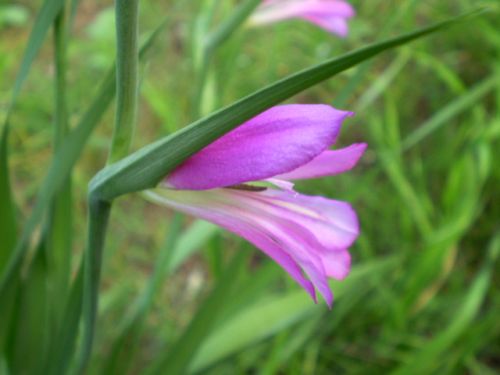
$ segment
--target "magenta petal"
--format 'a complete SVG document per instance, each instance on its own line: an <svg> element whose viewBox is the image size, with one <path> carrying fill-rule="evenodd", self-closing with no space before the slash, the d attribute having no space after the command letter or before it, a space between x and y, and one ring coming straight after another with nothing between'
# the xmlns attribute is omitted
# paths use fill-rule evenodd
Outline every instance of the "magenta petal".
<svg viewBox="0 0 500 375"><path fill-rule="evenodd" d="M351 246L359 234L359 224L357 216L355 212L350 205L344 202L329 199L319 196L309 196L300 194L294 191L284 191L269 189L261 193L253 195L254 201L258 200L264 204L272 205L271 208L277 218L286 218L300 224L313 234L320 244L317 248L323 248L330 252L335 252Z"/></svg>
<svg viewBox="0 0 500 375"><path fill-rule="evenodd" d="M347 249L343 249L334 253L329 253L325 255L322 259L327 276L339 280L343 279L349 274L351 266L351 257Z"/></svg>
<svg viewBox="0 0 500 375"><path fill-rule="evenodd" d="M298 194L294 191L269 189L259 192L246 191L233 189L217 189L200 192L163 189L159 191L161 195L160 201L171 207L215 223L243 237L258 247L278 263L314 297L312 284L321 294L330 306L333 298L327 280L328 276L341 279L346 276L350 268L350 258L346 249L358 235L359 229L356 215L348 204L319 197L311 197ZM310 281L304 278L300 269L306 274Z"/></svg>
<svg viewBox="0 0 500 375"><path fill-rule="evenodd" d="M197 196L193 202L191 195L187 200L185 192L171 192L160 195L156 195L155 200L172 208L216 224L244 238L255 245L278 264L296 281L309 293L315 302L317 302L316 294L313 284L309 280L305 278L297 262L265 231L258 225L247 219L238 212L238 208L234 207L226 207L219 205L216 201L200 200ZM214 191L206 192L213 196ZM220 192L224 191L215 191L215 195Z"/></svg>
<svg viewBox="0 0 500 375"><path fill-rule="evenodd" d="M276 179L290 180L315 178L333 175L345 172L353 168L357 163L366 149L367 144L363 143L359 143L357 144L353 144L345 148L334 150L326 150L313 159L309 162L292 171L275 177Z"/></svg>
<svg viewBox="0 0 500 375"><path fill-rule="evenodd" d="M291 171L308 162L330 146L335 140L344 119L352 113L341 111L327 105L284 105L272 108L253 118L206 147L186 160L167 177L166 184L179 189L202 190L234 185L250 181L262 180Z"/></svg>
<svg viewBox="0 0 500 375"><path fill-rule="evenodd" d="M303 18L308 21L315 24L320 27L330 32L338 35L342 37L346 37L349 30L347 21L345 19L337 17L327 17L312 15L307 15L302 17Z"/></svg>
<svg viewBox="0 0 500 375"><path fill-rule="evenodd" d="M328 31L346 37L348 30L347 20L354 16L355 12L352 6L347 2L340 0L273 0L264 2L250 20L255 24L266 24L292 18L300 18L315 24Z"/></svg>

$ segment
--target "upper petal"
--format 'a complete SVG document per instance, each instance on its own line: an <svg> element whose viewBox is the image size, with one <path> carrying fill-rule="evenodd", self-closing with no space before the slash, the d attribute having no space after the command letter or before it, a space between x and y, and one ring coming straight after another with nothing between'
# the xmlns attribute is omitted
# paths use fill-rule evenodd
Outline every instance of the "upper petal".
<svg viewBox="0 0 500 375"><path fill-rule="evenodd" d="M234 185L250 181L261 180L291 171L308 162L318 155L334 142L344 119L353 113L338 110L328 105L305 105L294 104L273 107L241 125L187 159L168 176L165 181L167 185L180 189L201 190Z"/></svg>
<svg viewBox="0 0 500 375"><path fill-rule="evenodd" d="M342 173L351 169L355 166L365 151L367 146L367 143L357 143L341 149L333 150L326 150L310 161L294 170L274 177L276 178L286 180L307 179L328 176Z"/></svg>

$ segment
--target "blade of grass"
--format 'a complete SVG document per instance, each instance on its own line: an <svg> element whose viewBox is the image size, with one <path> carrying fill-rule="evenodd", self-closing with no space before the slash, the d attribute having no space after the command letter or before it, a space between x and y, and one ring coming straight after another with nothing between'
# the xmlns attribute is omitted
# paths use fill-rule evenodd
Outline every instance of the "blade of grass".
<svg viewBox="0 0 500 375"><path fill-rule="evenodd" d="M128 373L130 365L136 353L145 318L151 308L154 298L169 272L169 267L173 254L174 247L179 237L182 226L182 216L176 213L174 217L171 221L170 227L165 244L161 250L152 275L143 291L122 322L106 363L103 367L102 374L123 374Z"/></svg>
<svg viewBox="0 0 500 375"><path fill-rule="evenodd" d="M37 15L24 54L15 82L10 105L7 116L17 100L21 87L28 75L31 65L42 45L45 37L64 4L64 0L45 0Z"/></svg>
<svg viewBox="0 0 500 375"><path fill-rule="evenodd" d="M22 234L18 240L14 251L10 258L6 271L2 276L0 284L0 297L15 273L21 262L33 232L43 217L54 197L61 188L69 176L74 165L79 158L88 139L111 102L115 93L115 69L113 68L108 74L99 89L97 94L75 129L68 134L60 148L53 157L47 173L38 192L34 206L30 215L23 228ZM148 38L141 49L140 57L143 59L166 24L165 20Z"/></svg>
<svg viewBox="0 0 500 375"><path fill-rule="evenodd" d="M461 95L456 99L438 112L428 120L422 124L402 141L402 146L403 152L411 148L437 130L449 122L453 118L474 105L488 93L500 84L500 76L497 74L493 74L482 81L469 90L466 94Z"/></svg>
<svg viewBox="0 0 500 375"><path fill-rule="evenodd" d="M64 306L69 282L71 264L72 228L72 206L71 175L69 175L54 199L49 215L46 245L50 287L52 295L51 302L55 316L54 321L56 325L60 321ZM54 25L55 94L55 110L53 143L55 153L60 149L69 130L66 100L66 52L67 36L65 8L64 6L56 18Z"/></svg>
<svg viewBox="0 0 500 375"><path fill-rule="evenodd" d="M44 373L50 375L64 375L68 373L68 368L73 357L78 334L79 320L82 307L83 281L83 262L82 262L77 273L77 275L72 285L66 304L62 321L58 328L58 332L54 335L55 339L52 345L51 351L46 370Z"/></svg>
<svg viewBox="0 0 500 375"><path fill-rule="evenodd" d="M8 158L9 154L8 149L8 141L9 127L5 126L2 130L0 138L0 200L1 204L0 217L0 237L2 240L2 249L0 252L0 273L1 275L7 263L17 238L17 227L14 202L12 197L9 172Z"/></svg>
<svg viewBox="0 0 500 375"><path fill-rule="evenodd" d="M245 348L286 329L298 322L307 318L315 319L310 315L321 314L325 309L312 303L309 296L303 291L295 290L279 297L271 297L268 301L260 302L236 312L233 316L225 318L222 324L201 342L201 347L192 360L189 366L189 372L193 373L201 371L223 359ZM359 288L361 283L366 284L366 276L372 273L383 272L395 264L395 259L386 259L354 268L350 276L340 284L332 284L336 300L340 299L350 290Z"/></svg>
<svg viewBox="0 0 500 375"><path fill-rule="evenodd" d="M227 132L266 109L300 92L384 51L404 44L457 23L478 13L474 12L465 16L457 17L404 35L371 45L294 74L260 90L217 112L188 126L175 134L159 140L141 149L122 160L105 168L97 174L91 182L90 189L95 196L105 200L110 200L124 194L154 187L178 164L191 155Z"/></svg>
<svg viewBox="0 0 500 375"><path fill-rule="evenodd" d="M437 369L440 363L440 358L460 336L466 332L470 324L478 313L489 288L496 261L500 253L500 233L496 233L490 242L484 262L477 276L468 291L460 308L456 309L457 312L447 327L430 341L425 343L422 348L413 353L407 362L393 372L393 374L413 374L434 373Z"/></svg>
<svg viewBox="0 0 500 375"><path fill-rule="evenodd" d="M234 289L234 285L233 281L241 270L245 260L245 252L239 252L225 269L224 273L219 279L213 290L210 294L199 307L196 314L182 335L170 346L170 350L159 356L145 372L146 375L161 374L167 373L174 375L186 373L187 368L191 365L193 356L195 356L199 348L203 338L210 332L218 315L223 307L225 301Z"/></svg>

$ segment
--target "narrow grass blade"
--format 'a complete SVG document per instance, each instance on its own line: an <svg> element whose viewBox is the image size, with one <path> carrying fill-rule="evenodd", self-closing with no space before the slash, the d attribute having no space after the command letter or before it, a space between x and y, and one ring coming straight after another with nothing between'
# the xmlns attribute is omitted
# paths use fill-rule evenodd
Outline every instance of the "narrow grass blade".
<svg viewBox="0 0 500 375"><path fill-rule="evenodd" d="M223 307L225 299L232 293L234 286L234 280L241 271L245 258L245 252L239 252L231 262L225 269L225 273L220 277L212 292L199 307L197 312L184 332L178 340L171 345L169 350L159 357L145 372L146 375L161 374L184 374L191 363L193 357L198 350L203 339L211 330L219 314Z"/></svg>
<svg viewBox="0 0 500 375"><path fill-rule="evenodd" d="M123 374L128 373L130 365L137 351L144 320L152 305L154 298L169 272L169 266L173 253L174 247L180 234L182 222L180 214L176 214L171 221L170 227L165 244L161 250L158 259L155 263L155 269L144 290L121 323L120 327L109 356L102 370L102 374Z"/></svg>
<svg viewBox="0 0 500 375"><path fill-rule="evenodd" d="M116 29L116 72L117 76L115 124L109 154L109 162L112 163L128 155L134 132L137 120L138 78L138 26L139 0L115 0Z"/></svg>
<svg viewBox="0 0 500 375"><path fill-rule="evenodd" d="M61 147L54 155L45 177L38 192L36 200L30 216L24 226L21 237L17 241L15 250L0 281L0 297L7 283L12 277L15 271L19 266L33 232L47 211L55 195L61 188L69 176L74 165L79 158L88 139L104 113L108 108L115 94L115 69L113 68L108 74L99 89L97 94L75 129L66 137ZM164 21L148 38L141 49L140 57L144 58L154 41L166 24Z"/></svg>
<svg viewBox="0 0 500 375"><path fill-rule="evenodd" d="M391 39L368 46L294 74L260 90L213 114L192 124L173 135L159 140L139 150L121 161L107 167L97 174L91 183L91 192L102 199L110 200L121 195L154 187L178 164L191 155L216 139L264 110L273 106L308 88L356 65L384 51L404 44L457 23L466 16L462 16L446 21Z"/></svg>
<svg viewBox="0 0 500 375"><path fill-rule="evenodd" d="M83 288L83 270L82 263L74 280L65 306L63 318L57 332L54 337L50 355L45 373L49 375L65 375L70 365L75 350L78 333L79 321L81 315Z"/></svg>
<svg viewBox="0 0 500 375"><path fill-rule="evenodd" d="M51 302L52 310L55 316L52 324L57 325L60 321L65 303L71 268L72 240L72 201L71 174L65 182L54 199L49 213L46 239L47 257L47 267L51 293ZM54 44L55 78L54 82L55 100L53 139L54 151L59 150L69 130L66 99L67 95L66 78L66 57L67 35L65 6L55 18L54 29Z"/></svg>
<svg viewBox="0 0 500 375"><path fill-rule="evenodd" d="M173 273L178 268L196 251L200 249L205 243L217 233L219 232L220 228L211 223L201 220L196 220L180 237L176 245L172 250L172 254L167 265L169 273Z"/></svg>
<svg viewBox="0 0 500 375"><path fill-rule="evenodd" d="M227 38L235 32L250 15L261 2L261 0L246 0L240 4L226 20L218 26L216 30L208 35L205 42L205 50L209 53L224 42Z"/></svg>
<svg viewBox="0 0 500 375"><path fill-rule="evenodd" d="M14 87L11 102L11 107L13 106L19 94L21 87L25 80L29 72L31 65L42 45L45 38L57 15L63 7L64 0L45 0L39 12L38 13L27 44Z"/></svg>
<svg viewBox="0 0 500 375"><path fill-rule="evenodd" d="M497 233L491 241L482 267L468 291L463 302L460 307L456 309L456 313L448 326L441 332L435 335L434 339L424 344L421 349L412 354L408 361L392 373L396 375L436 373L441 362L442 356L446 354L450 347L460 336L466 332L468 327L479 312L481 306L485 298L490 285L496 262L500 254L500 233Z"/></svg>
<svg viewBox="0 0 500 375"><path fill-rule="evenodd" d="M407 150L415 145L446 124L450 120L458 114L472 107L488 93L500 84L500 77L495 73L473 87L466 93L462 95L442 109L404 139L402 146L402 150Z"/></svg>
<svg viewBox="0 0 500 375"><path fill-rule="evenodd" d="M12 354L10 367L13 373L18 374L41 374L41 370L44 366L50 346L50 322L48 296L46 249L42 248L37 253L28 276L21 284L15 317L13 320L12 345ZM44 247L44 241L41 241L40 246Z"/></svg>
<svg viewBox="0 0 500 375"><path fill-rule="evenodd" d="M261 302L245 308L230 317L226 317L221 325L209 336L203 341L199 351L193 359L189 367L189 372L193 373L201 371L223 359L249 346L278 333L300 321L309 318L311 314L322 313L324 309L311 303L311 299L303 290L291 292L283 296L272 298L265 302ZM388 268L395 264L393 258L361 266L354 268L351 275L340 284L333 285L336 301L350 290L356 290L362 282L366 286L366 279L370 273L386 272Z"/></svg>
<svg viewBox="0 0 500 375"><path fill-rule="evenodd" d="M8 160L8 138L9 128L7 124L2 130L0 138L0 200L1 204L0 215L0 237L2 242L0 252L0 276L7 263L16 240L17 234L17 227L15 213L14 203L11 191Z"/></svg>

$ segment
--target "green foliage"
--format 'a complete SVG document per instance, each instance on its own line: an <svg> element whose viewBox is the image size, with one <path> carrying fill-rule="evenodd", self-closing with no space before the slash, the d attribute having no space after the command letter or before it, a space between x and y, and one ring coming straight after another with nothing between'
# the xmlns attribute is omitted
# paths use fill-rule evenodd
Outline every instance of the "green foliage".
<svg viewBox="0 0 500 375"><path fill-rule="evenodd" d="M139 2L139 31L130 26L129 13L119 13L116 39L108 1L80 6L78 1L44 0L33 16L21 6L0 7L0 32L10 37L0 39L1 100L4 104L0 156L0 374L116 374L246 373L327 374L331 373L418 374L492 374L498 372L500 302L495 271L499 254L500 148L500 50L495 3L484 3L492 11L452 18L477 6L472 0L444 1L432 5L412 0L395 5L385 1L352 1L357 10L348 38L341 40L304 22L293 20L257 29L246 28L245 19L261 1ZM128 194L155 186L169 171L193 153L261 111L290 98L297 102L325 102L357 112L343 131L341 142L367 140L370 148L353 173L299 184L300 191L351 201L361 219L362 234L352 250L353 270L345 281L331 283L336 298L332 310L312 302L276 265L259 255L250 245L205 222L191 220L149 204L147 194ZM110 57L116 40L120 48L117 70L103 71L103 53ZM108 110L117 93L116 127L124 125L121 139L113 135ZM45 51L50 28L54 26L53 57ZM113 164L103 168L113 142ZM135 107L140 110L136 132ZM134 37L143 45L138 54ZM126 158L130 143L134 152ZM41 129L50 122L52 131ZM438 30L431 38L420 38Z"/></svg>

